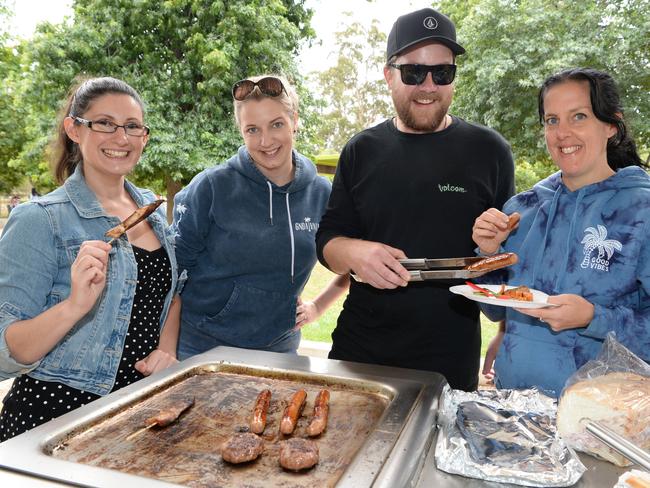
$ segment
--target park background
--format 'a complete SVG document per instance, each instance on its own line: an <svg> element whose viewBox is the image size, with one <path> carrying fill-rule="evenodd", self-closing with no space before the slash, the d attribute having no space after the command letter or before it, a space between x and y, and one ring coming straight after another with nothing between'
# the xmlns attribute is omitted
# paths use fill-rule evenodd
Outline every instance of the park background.
<svg viewBox="0 0 650 488"><path fill-rule="evenodd" d="M644 160L648 162L650 145L650 0L478 0L425 2L376 0L61 0L0 0L0 228L6 215L10 195L18 194L25 201L33 188L42 194L56 187L48 166L48 144L60 105L74 77L108 75L124 79L142 93L147 106L146 123L152 127L152 137L132 180L173 200L173 195L200 170L221 162L234 153L241 140L233 122L230 89L235 81L256 73L284 73L297 85L301 99L301 124L296 148L314 159L336 155L351 135L391 115L392 106L382 75L387 32L396 16L429 5L449 15L456 24L458 39L468 53L457 58L458 70L452 114L497 129L511 144L516 162L516 191L523 191L555 170L546 153L537 113L537 90L544 77L566 67L586 66L610 71L620 85L626 117ZM305 339L329 342L343 298L316 323L304 328ZM332 275L318 264L303 296L314 297ZM58 7L50 19L24 30L24 16L36 19ZM494 334L495 325L483 320L483 348Z"/></svg>

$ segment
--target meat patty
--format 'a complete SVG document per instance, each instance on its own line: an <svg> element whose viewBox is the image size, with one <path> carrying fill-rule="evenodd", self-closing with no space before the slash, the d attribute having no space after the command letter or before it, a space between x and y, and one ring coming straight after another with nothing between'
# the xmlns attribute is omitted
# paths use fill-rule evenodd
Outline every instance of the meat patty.
<svg viewBox="0 0 650 488"><path fill-rule="evenodd" d="M299 438L293 438L280 442L280 452L279 461L281 466L286 469L296 471L310 468L317 464L319 460L319 450L316 442L307 439Z"/></svg>
<svg viewBox="0 0 650 488"><path fill-rule="evenodd" d="M263 452L264 446L263 439L257 435L252 433L240 433L232 436L223 443L221 451L222 458L227 462L235 464L242 463L254 460Z"/></svg>

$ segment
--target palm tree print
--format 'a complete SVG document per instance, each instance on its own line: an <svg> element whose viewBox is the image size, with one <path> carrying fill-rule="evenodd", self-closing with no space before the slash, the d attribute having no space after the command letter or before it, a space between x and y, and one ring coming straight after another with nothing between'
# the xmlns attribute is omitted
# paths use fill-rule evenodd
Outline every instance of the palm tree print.
<svg viewBox="0 0 650 488"><path fill-rule="evenodd" d="M584 244L584 252L585 256L581 264L581 268L588 268L592 252L597 248L598 250L598 258L601 259L607 253L607 260L610 260L615 250L622 251L622 246L620 242L612 239L607 240L607 229L602 225L597 225L597 229L593 227L588 227L585 231L586 234L580 243Z"/></svg>

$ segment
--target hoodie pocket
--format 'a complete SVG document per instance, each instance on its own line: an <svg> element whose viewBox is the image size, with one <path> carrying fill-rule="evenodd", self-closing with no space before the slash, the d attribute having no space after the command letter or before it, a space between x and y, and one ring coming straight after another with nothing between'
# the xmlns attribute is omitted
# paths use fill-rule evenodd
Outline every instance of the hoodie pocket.
<svg viewBox="0 0 650 488"><path fill-rule="evenodd" d="M205 333L233 346L251 348L263 348L269 346L279 337L293 327L295 320L296 299L289 294L255 288L241 283L235 283L230 296L222 309L215 315L206 317L197 327Z"/></svg>

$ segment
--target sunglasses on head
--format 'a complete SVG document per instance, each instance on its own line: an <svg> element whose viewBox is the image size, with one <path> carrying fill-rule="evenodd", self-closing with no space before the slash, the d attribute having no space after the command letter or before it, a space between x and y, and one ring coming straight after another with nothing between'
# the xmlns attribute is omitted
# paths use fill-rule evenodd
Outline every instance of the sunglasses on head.
<svg viewBox="0 0 650 488"><path fill-rule="evenodd" d="M263 95L271 97L276 97L281 95L282 91L286 91L281 80L275 77L264 77L257 81L256 82L248 79L240 80L233 85L232 92L233 98L238 101L244 101L254 90L257 87Z"/></svg>
<svg viewBox="0 0 650 488"><path fill-rule="evenodd" d="M389 66L400 71L402 82L407 85L418 85L423 84L429 72L431 72L433 83L437 85L448 85L452 83L455 77L456 65L452 64L429 65L413 64L401 64L389 63Z"/></svg>

